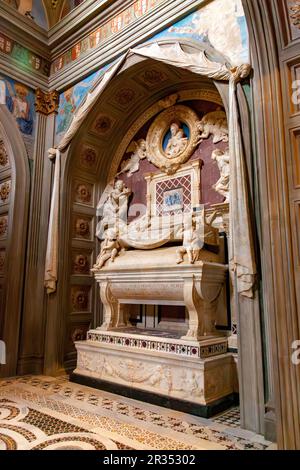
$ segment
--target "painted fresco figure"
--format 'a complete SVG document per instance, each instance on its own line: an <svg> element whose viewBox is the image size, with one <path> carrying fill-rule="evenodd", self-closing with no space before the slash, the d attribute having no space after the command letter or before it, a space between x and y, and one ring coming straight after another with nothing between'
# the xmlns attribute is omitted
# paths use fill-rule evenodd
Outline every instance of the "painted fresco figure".
<svg viewBox="0 0 300 470"><path fill-rule="evenodd" d="M63 97L64 95L64 102L60 109L59 114L60 114L59 119L59 121L57 131L58 134L65 132L68 128L71 122L73 117L73 113L75 112L76 108L73 96L73 92L74 88L72 87L64 92Z"/></svg>
<svg viewBox="0 0 300 470"><path fill-rule="evenodd" d="M17 83L16 83L14 87L15 91L13 89L12 85L5 79L6 86L8 93L6 96L6 103L9 109L13 116L16 120L20 130L23 134L32 135L34 122L33 118L33 114L29 100L28 101L29 90L27 86Z"/></svg>

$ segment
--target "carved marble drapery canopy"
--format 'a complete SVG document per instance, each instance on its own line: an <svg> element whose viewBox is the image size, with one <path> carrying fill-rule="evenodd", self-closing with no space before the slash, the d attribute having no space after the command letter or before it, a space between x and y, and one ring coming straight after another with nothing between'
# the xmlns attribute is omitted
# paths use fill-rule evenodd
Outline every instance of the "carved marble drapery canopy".
<svg viewBox="0 0 300 470"><path fill-rule="evenodd" d="M236 275L238 293L248 297L253 297L253 288L255 283L256 267L254 256L252 232L249 210L246 168L243 146L238 104L236 91L238 82L250 75L251 67L247 64L243 65L234 69L229 69L227 65L209 60L205 50L201 50L196 53L186 52L178 41L161 46L158 42L130 50L111 67L107 71L93 88L75 114L69 129L56 149L50 149L50 155L56 155L56 164L59 168L60 152L66 150L90 112L97 103L102 94L111 81L125 64L128 58L135 55L159 61L175 67L183 68L216 81L229 82L230 97L229 106L229 145L231 172L231 181L230 188L231 192L230 243L230 262L231 272ZM57 263L53 263L53 259L57 259L57 234L58 220L51 220L48 241L45 285L49 293L56 291L57 273ZM51 213L54 217L58 217L59 187L60 174L57 170L56 175L58 179L57 184L54 188L52 196L52 209Z"/></svg>

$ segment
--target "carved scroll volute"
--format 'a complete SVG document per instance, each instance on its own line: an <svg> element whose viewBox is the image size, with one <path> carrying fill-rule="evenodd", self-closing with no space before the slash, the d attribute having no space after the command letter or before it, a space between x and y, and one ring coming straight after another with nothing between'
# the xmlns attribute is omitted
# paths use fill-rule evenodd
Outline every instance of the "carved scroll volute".
<svg viewBox="0 0 300 470"><path fill-rule="evenodd" d="M102 330L107 331L115 325L118 315L118 303L111 293L110 282L108 279L107 281L101 282L100 289L100 298L103 305L103 313L104 319L102 325L98 329Z"/></svg>
<svg viewBox="0 0 300 470"><path fill-rule="evenodd" d="M206 302L211 303L215 301L218 297L225 282L226 278L226 272L228 271L228 267L225 265L215 265L204 263L202 261L202 270L201 279L197 279L196 286L197 291L200 298Z"/></svg>
<svg viewBox="0 0 300 470"><path fill-rule="evenodd" d="M201 315L203 301L199 296L197 291L195 287L195 279L193 275L187 276L184 280L184 302L188 312L188 331L186 335L181 338L182 339L190 341L197 341L200 337L204 335L204 324L203 319Z"/></svg>

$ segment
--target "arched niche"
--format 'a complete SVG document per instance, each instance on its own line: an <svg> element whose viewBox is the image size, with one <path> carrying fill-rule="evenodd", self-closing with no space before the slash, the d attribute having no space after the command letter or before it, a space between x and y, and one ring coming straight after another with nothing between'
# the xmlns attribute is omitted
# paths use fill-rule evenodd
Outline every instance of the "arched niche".
<svg viewBox="0 0 300 470"><path fill-rule="evenodd" d="M74 367L75 354L72 342L76 339L84 339L90 324L100 324L101 308L93 278L89 272L99 250L99 243L94 236L96 225L96 205L109 179L115 174L127 147L141 128L161 111L158 101L174 93L179 93L179 103L194 100L212 102L227 109L228 95L228 86L216 84L211 80L186 71L150 60L134 57L121 70L108 87L76 136L67 152L62 158L61 228L60 234L62 259L60 261L58 292L61 308L61 315L65 322L62 326L65 335L62 340L66 346L64 363L66 367ZM85 184L84 188L86 201L79 202L76 192L80 184ZM134 90L135 98L126 106L126 100L130 98L130 90ZM81 272L80 262L87 265L86 272ZM111 124L111 130L105 130ZM116 102L116 95L119 99L119 103Z"/></svg>
<svg viewBox="0 0 300 470"><path fill-rule="evenodd" d="M178 67L133 55L126 59L125 63L103 92L75 135L67 151L61 154L60 232L59 236L60 258L56 298L57 310L57 321L54 329L47 333L48 337L56 338L56 344L51 346L60 366L70 370L74 367L76 356L74 341L84 339L89 327L101 324L101 308L95 284L89 270L96 258L99 246L95 237L96 217L96 205L109 179L117 167L122 157L122 153L134 135L130 135L131 129L136 127L136 131L149 119L155 116L155 103L174 93L183 92L200 93L206 91L213 102L210 94L215 96L228 115L229 84L209 79ZM256 325L256 332L259 327L259 309L257 300L241 301L234 295L234 305L238 315L242 320L239 331L243 340L239 342L242 360L239 368L245 372L250 363L256 378L257 396L248 403L249 416L255 416L255 424L249 423L248 429L260 431L261 414L263 410L262 361L260 334L252 334L249 321ZM249 177L252 175L251 161L250 126L248 107L242 88L238 87L239 110ZM182 49L189 53L205 49L209 59L223 63L227 62L214 50L193 41L177 40L158 41L160 46L179 42ZM85 188L78 201L77 187L84 181ZM249 389L242 382L242 394ZM151 81L145 71L151 69ZM256 351L256 358L251 353L252 349Z"/></svg>
<svg viewBox="0 0 300 470"><path fill-rule="evenodd" d="M23 287L28 216L30 185L30 176L27 152L19 130L14 119L5 106L0 104L0 142L2 158L0 164L0 188L6 188L9 194L1 191L0 214L1 224L0 247L1 264L0 269L0 309L1 313L0 330L0 337L6 344L6 365L2 365L0 369L0 375L7 376L12 376L16 374L17 370L19 339L19 333L21 322Z"/></svg>

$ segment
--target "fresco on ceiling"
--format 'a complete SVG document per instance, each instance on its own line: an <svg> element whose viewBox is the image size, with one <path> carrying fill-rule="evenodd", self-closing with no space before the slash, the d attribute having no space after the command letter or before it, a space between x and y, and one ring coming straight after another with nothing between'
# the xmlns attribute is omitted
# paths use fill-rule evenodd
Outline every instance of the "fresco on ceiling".
<svg viewBox="0 0 300 470"><path fill-rule="evenodd" d="M215 0L215 1L196 12L189 15L169 28L156 35L148 40L176 37L181 37L203 42L211 46L226 58L231 65L238 65L249 61L248 32L244 12L242 6L241 0ZM61 97L57 130L58 137L62 136L69 126L73 114L88 92L91 88L94 82L109 67L107 66L98 72L64 93ZM72 60L70 55L69 61Z"/></svg>
<svg viewBox="0 0 300 470"><path fill-rule="evenodd" d="M74 9L86 0L65 0L62 12L61 18L63 18L68 14Z"/></svg>
<svg viewBox="0 0 300 470"><path fill-rule="evenodd" d="M97 80L105 71L108 68L104 66L101 70L94 73L90 76L85 79L74 86L68 89L60 95L59 108L58 114L56 122L56 141L65 133L69 126L72 120L73 115L78 107L82 102L86 96L88 92L92 89Z"/></svg>
<svg viewBox="0 0 300 470"><path fill-rule="evenodd" d="M175 37L189 38L206 43L215 49L228 59L229 63L234 66L249 61L249 54L248 33L246 21L242 5L241 0L216 0L195 12L154 37L156 39Z"/></svg>
<svg viewBox="0 0 300 470"><path fill-rule="evenodd" d="M34 91L25 85L15 81L8 77L0 74L0 104L5 104L15 119L18 126L23 136L28 153L32 158L33 151L35 128L35 120L36 116L34 102L35 104L35 95Z"/></svg>
<svg viewBox="0 0 300 470"><path fill-rule="evenodd" d="M34 21L38 25L47 30L48 26L44 6L42 0L1 0L5 3L9 5L20 12L20 13Z"/></svg>

